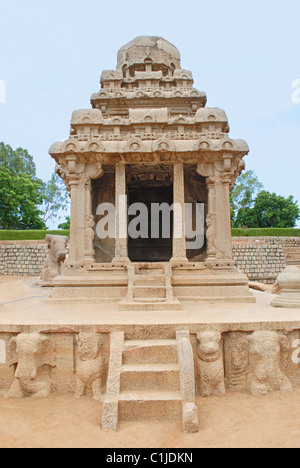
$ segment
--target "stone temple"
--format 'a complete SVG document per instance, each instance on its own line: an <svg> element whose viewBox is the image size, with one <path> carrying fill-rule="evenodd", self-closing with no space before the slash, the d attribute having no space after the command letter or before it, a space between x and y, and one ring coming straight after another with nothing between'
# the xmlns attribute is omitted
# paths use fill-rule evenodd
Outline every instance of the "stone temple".
<svg viewBox="0 0 300 468"><path fill-rule="evenodd" d="M228 135L229 127L224 110L206 107L206 95L194 89L192 73L181 68L179 50L164 39L156 37L138 37L119 50L116 70L102 72L100 92L91 96L92 109L75 111L72 117L70 139L51 146L50 153L57 163L57 173L62 177L71 195L71 231L67 256L68 237L47 235L49 253L41 277L42 285L16 284L12 301L9 290L0 289L7 302L0 304L0 392L5 391L6 398L47 397L51 393L71 393L79 398L89 394L102 403L102 430L116 430L120 421L156 420L181 421L185 432L195 432L199 430L198 397L222 396L228 391L248 392L258 397L272 391L290 391L300 384L300 321L299 316L300 298L300 275L297 266L290 267L277 278L281 293L271 306L272 293L250 292L248 278L237 269L232 257L231 236L230 193L238 176L244 168L244 158L250 150L244 140L233 140Z"/></svg>
<svg viewBox="0 0 300 468"><path fill-rule="evenodd" d="M119 50L116 70L103 71L101 78L101 90L91 96L91 109L75 111L72 116L70 137L67 141L53 144L49 152L57 164L57 171L69 189L71 197L71 230L68 262L62 274L54 282L55 287L51 299L51 303L86 301L96 303L115 302L123 310L143 310L180 309L185 301L201 302L206 301L255 302L248 288L248 279L236 267L232 257L230 205L230 193L237 177L245 167L243 158L250 151L245 141L230 139L228 119L223 109L206 107L206 95L193 87L193 73L181 68L180 53L176 47L160 37L138 37ZM131 236L127 228L133 216L127 208L141 202L148 210L145 235ZM115 236L100 236L97 227L105 214L98 209L108 203L115 207L112 223ZM163 234L150 207L163 204L174 207L163 220L170 235ZM202 232L203 242L191 244L185 221L189 219L196 240ZM201 230L195 228L196 209L200 204L202 208ZM192 207L188 214L186 206Z"/></svg>

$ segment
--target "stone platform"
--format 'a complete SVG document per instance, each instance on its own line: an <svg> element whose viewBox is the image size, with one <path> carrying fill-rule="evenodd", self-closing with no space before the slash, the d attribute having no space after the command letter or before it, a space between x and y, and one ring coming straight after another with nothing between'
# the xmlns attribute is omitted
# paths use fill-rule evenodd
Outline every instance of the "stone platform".
<svg viewBox="0 0 300 468"><path fill-rule="evenodd" d="M61 304L47 304L46 301L51 293L52 288L42 288L35 286L35 279L26 279L13 281L0 285L0 332L39 331L46 331L48 326L57 331L67 328L75 332L92 327L107 333L120 330L120 326L127 333L131 334L143 332L142 327L156 327L160 330L174 330L188 327L191 333L196 333L210 326L216 326L221 331L251 331L265 329L290 329L300 328L300 311L296 309L275 309L270 305L275 296L267 292L252 291L258 303L241 304L204 302L198 305L192 302L182 303L182 310L163 310L147 312L125 311L119 310L117 304Z"/></svg>
<svg viewBox="0 0 300 468"><path fill-rule="evenodd" d="M44 392L73 393L79 398L87 392L99 400L103 400L103 430L117 430L119 420L159 419L162 412L167 419L178 420L182 416L184 432L198 431L198 411L195 405L195 396L223 395L227 390L248 391L255 395L261 395L273 390L287 391L300 384L300 366L292 359L295 353L294 344L300 337L300 310L273 308L270 304L274 297L271 293L254 292L256 303L238 303L183 302L181 310L134 311L120 310L116 304L53 304L45 302L52 290L36 286L34 278L0 284L0 393L11 398L45 396ZM37 378L22 380L19 374L25 370L29 372L37 369ZM262 379L258 380L257 371L261 366L268 370ZM32 362L28 356L28 349L32 351Z"/></svg>
<svg viewBox="0 0 300 468"><path fill-rule="evenodd" d="M173 332L187 326L191 333L195 333L212 326L217 327L221 331L251 331L265 329L290 329L300 328L300 311L296 309L275 309L270 305L275 296L267 292L252 291L258 302L237 304L233 303L205 302L198 304L191 302L183 302L181 310L140 311L125 311L119 310L118 305L108 303L102 304L56 304L46 303L47 299L51 293L52 288L42 288L35 285L36 279L16 280L0 285L0 332L39 331L45 332L50 328L58 331L66 328L77 332L91 327L107 333L121 329L130 334L143 333L142 327L156 327L161 330L169 330Z"/></svg>

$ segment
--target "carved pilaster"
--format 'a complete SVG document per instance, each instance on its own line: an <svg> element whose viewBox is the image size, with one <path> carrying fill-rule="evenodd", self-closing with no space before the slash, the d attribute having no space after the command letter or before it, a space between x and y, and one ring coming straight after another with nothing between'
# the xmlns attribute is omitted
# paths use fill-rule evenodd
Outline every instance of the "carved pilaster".
<svg viewBox="0 0 300 468"><path fill-rule="evenodd" d="M173 193L174 213L173 220L174 218L173 235L173 256L171 260L173 262L184 262L188 261L186 255L186 244L185 221L185 205L184 182L184 167L183 163L176 163L174 166Z"/></svg>
<svg viewBox="0 0 300 468"><path fill-rule="evenodd" d="M231 223L230 206L230 188L233 176L232 169L233 157L226 153L223 160L209 163L206 162L198 164L197 172L202 176L206 178L209 193L208 200L208 215L206 220L207 226L207 230L206 234L208 246L208 261L215 259L232 261Z"/></svg>
<svg viewBox="0 0 300 468"><path fill-rule="evenodd" d="M120 163L116 165L115 186L115 205L116 219L115 223L116 229L115 256L112 263L120 263L129 262L128 253L128 221L127 212L128 214L126 191L126 167L124 163Z"/></svg>
<svg viewBox="0 0 300 468"><path fill-rule="evenodd" d="M100 178L103 174L103 170L101 165L92 164L86 166L85 175L86 179L85 180L85 254L84 263L87 265L93 264L95 261L94 239L95 235L94 230L95 223L94 216L92 210L92 192L91 194L92 187L91 183L92 179Z"/></svg>
<svg viewBox="0 0 300 468"><path fill-rule="evenodd" d="M216 256L215 240L216 228L216 209L215 202L216 204L215 195L215 188L214 181L208 178L207 180L208 194L208 214L206 219L207 231L206 229L207 250L207 254L209 258L215 258Z"/></svg>
<svg viewBox="0 0 300 468"><path fill-rule="evenodd" d="M93 246L94 230L94 221L92 213L91 190L91 180L100 176L103 172L101 164L87 164L78 162L76 155L72 154L66 157L61 166L61 171L70 188L71 200L71 214L70 237L69 260L69 265L78 266L82 266L88 263L93 263L95 254Z"/></svg>

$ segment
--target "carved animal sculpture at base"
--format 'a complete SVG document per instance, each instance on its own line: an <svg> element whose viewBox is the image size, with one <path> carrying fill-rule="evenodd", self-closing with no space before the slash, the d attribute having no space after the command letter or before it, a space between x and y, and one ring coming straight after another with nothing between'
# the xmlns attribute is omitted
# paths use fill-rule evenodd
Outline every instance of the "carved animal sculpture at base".
<svg viewBox="0 0 300 468"><path fill-rule="evenodd" d="M197 361L199 380L199 387L201 396L205 397L213 395L225 395L224 371L223 356L221 342L222 338L220 333L215 331L206 331L201 333L197 334L197 340L198 344L197 349Z"/></svg>
<svg viewBox="0 0 300 468"><path fill-rule="evenodd" d="M250 344L249 348L250 360L250 372L248 378L248 387L251 393L256 396L264 395L273 390L284 391L292 391L292 386L288 378L283 373L280 368L281 350L287 350L289 347L289 343L286 336L280 335L276 332L259 331L253 333L250 337Z"/></svg>
<svg viewBox="0 0 300 468"><path fill-rule="evenodd" d="M75 396L79 398L85 395L86 389L91 388L92 390L93 398L96 400L100 400L103 398L105 385L104 380L106 368L106 362L103 351L103 339L99 333L79 333L77 340L78 348L76 370L76 391Z"/></svg>
<svg viewBox="0 0 300 468"><path fill-rule="evenodd" d="M47 397L51 391L51 368L55 365L46 358L47 345L49 341L47 337L38 333L21 333L16 337L11 339L9 343L10 352L13 356L10 361L10 365L17 365L14 377L14 381L10 389L6 395L6 398L23 398L27 396L31 396L36 398L41 397Z"/></svg>
<svg viewBox="0 0 300 468"><path fill-rule="evenodd" d="M47 235L46 240L48 244L49 253L42 271L41 276L41 283L47 284L51 284L54 278L61 274L62 265L66 259L67 251L68 237L66 236Z"/></svg>

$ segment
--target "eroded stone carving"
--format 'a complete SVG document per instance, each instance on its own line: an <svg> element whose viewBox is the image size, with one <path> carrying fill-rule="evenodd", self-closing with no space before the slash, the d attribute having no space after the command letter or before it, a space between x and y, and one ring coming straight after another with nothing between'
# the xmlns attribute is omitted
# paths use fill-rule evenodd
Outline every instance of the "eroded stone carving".
<svg viewBox="0 0 300 468"><path fill-rule="evenodd" d="M199 381L199 387L201 396L205 397L213 395L225 395L224 370L223 360L222 341L222 337L220 333L215 331L206 331L201 333L197 334L197 361Z"/></svg>
<svg viewBox="0 0 300 468"><path fill-rule="evenodd" d="M103 337L99 334L86 332L88 333L79 333L77 340L78 348L76 370L76 391L75 396L79 398L84 396L87 389L90 388L92 389L93 398L96 400L101 400L103 396L105 387L105 376L107 364L105 357Z"/></svg>
<svg viewBox="0 0 300 468"><path fill-rule="evenodd" d="M226 381L228 387L237 390L245 390L247 385L247 380L249 369L249 336L247 333L237 332L227 333L224 340L225 348L225 359Z"/></svg>
<svg viewBox="0 0 300 468"><path fill-rule="evenodd" d="M61 269L64 262L66 258L67 252L68 236L64 236L48 235L46 236L46 240L48 244L49 253L47 258L43 269L41 275L41 279L43 283L47 284L51 284L54 278L61 274Z"/></svg>
<svg viewBox="0 0 300 468"><path fill-rule="evenodd" d="M248 378L248 387L251 393L257 396L264 395L273 390L286 391L292 391L292 386L286 375L284 375L280 368L281 358L281 350L286 351L289 347L289 343L287 337L276 332L263 331L253 332L249 339L250 372Z"/></svg>
<svg viewBox="0 0 300 468"><path fill-rule="evenodd" d="M17 365L15 370L14 381L10 389L6 395L6 398L23 398L27 396L31 396L36 398L41 397L47 397L51 391L51 367L54 367L53 358L53 353L48 352L49 338L44 335L37 333L21 333L16 337L12 338L9 343L9 348L11 356L10 365Z"/></svg>

